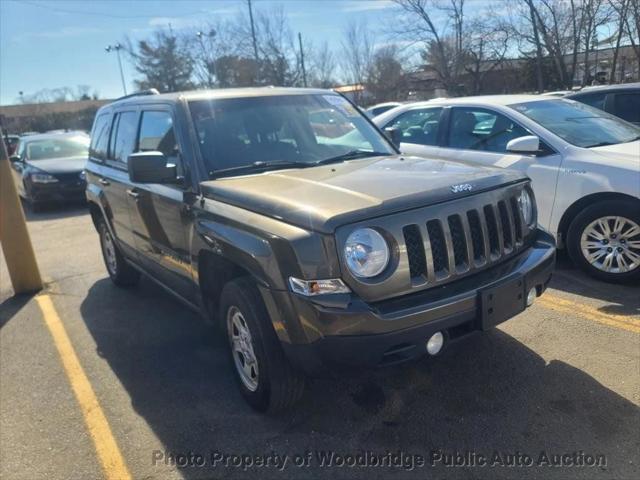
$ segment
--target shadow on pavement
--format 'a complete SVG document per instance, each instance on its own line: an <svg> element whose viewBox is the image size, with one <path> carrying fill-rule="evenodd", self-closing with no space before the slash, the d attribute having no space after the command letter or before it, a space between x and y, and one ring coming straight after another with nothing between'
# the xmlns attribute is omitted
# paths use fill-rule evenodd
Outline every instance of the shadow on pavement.
<svg viewBox="0 0 640 480"><path fill-rule="evenodd" d="M625 315L629 316L640 315L640 285L607 283L593 278L584 273L572 264L565 251L558 251L556 270L550 286L554 289L589 298L598 299L608 303L598 308L600 311L607 314Z"/></svg>
<svg viewBox="0 0 640 480"><path fill-rule="evenodd" d="M8 298L0 303L0 329L4 327L29 301L33 298L34 294L20 294Z"/></svg>
<svg viewBox="0 0 640 480"><path fill-rule="evenodd" d="M637 458L640 409L581 371L561 361L547 362L520 342L499 330L475 336L451 348L439 358L347 378L311 381L302 403L292 411L276 417L255 414L244 402L236 389L222 340L195 315L168 297L146 278L135 290L119 290L106 279L95 283L82 303L81 314L96 343L99 355L106 360L129 393L134 410L142 416L169 452L196 452L209 458L212 450L233 454L291 454L325 450L342 454L372 451L380 454L390 451L425 456L428 464L430 451L514 454L519 451L537 460L542 450L550 454L581 452L606 455L607 467L566 469L545 467L481 469L426 467L404 472L403 476L425 478L437 473L441 477L521 477L592 478L600 474L610 478L638 478L638 467L628 460ZM373 478L386 476L393 471L382 468L298 468L291 465L282 473L269 469L212 468L209 463L206 467L186 467L179 471L186 478L273 477L285 475L298 478L339 477ZM149 464L144 466L153 471L152 452L142 451L126 453Z"/></svg>

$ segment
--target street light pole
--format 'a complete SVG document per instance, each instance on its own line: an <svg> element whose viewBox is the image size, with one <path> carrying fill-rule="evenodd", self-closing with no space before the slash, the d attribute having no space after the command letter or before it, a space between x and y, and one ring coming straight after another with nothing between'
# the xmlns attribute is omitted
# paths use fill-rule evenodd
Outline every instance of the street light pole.
<svg viewBox="0 0 640 480"><path fill-rule="evenodd" d="M108 45L105 49L107 53L112 51L116 51L118 62L121 79L124 95L127 95L126 85L125 82L121 60L120 51L122 48L122 44L118 43L114 45Z"/></svg>

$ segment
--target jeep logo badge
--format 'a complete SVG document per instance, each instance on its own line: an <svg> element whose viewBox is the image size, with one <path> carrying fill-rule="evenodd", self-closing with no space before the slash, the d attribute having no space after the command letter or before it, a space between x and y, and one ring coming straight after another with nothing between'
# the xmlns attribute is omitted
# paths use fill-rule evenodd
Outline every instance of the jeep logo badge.
<svg viewBox="0 0 640 480"><path fill-rule="evenodd" d="M473 188L471 184L466 183L464 184L452 185L451 188L452 193L458 193L467 191L471 191Z"/></svg>

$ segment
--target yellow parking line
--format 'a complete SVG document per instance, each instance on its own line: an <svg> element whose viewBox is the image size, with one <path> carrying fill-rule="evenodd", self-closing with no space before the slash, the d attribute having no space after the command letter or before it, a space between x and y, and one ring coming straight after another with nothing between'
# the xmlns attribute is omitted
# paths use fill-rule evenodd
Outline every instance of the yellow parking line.
<svg viewBox="0 0 640 480"><path fill-rule="evenodd" d="M603 313L592 307L569 300L549 293L546 293L539 298L537 303L541 304L545 308L553 310L562 313L570 314L582 318L609 326L629 331L636 333L640 333L640 319L635 319L621 315Z"/></svg>
<svg viewBox="0 0 640 480"><path fill-rule="evenodd" d="M111 431L109 424L103 412L92 387L80 363L62 322L59 317L49 295L37 295L36 300L41 310L46 324L52 336L66 374L83 414L85 422L93 441L103 470L108 480L130 480L131 476Z"/></svg>

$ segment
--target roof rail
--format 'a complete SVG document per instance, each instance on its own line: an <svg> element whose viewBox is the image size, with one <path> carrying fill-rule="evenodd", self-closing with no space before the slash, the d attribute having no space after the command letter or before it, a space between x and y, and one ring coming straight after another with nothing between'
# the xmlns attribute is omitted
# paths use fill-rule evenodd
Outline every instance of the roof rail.
<svg viewBox="0 0 640 480"><path fill-rule="evenodd" d="M155 95L159 95L159 91L158 90L154 88L149 88L151 89L148 89L137 92L120 97L114 100L114 102L120 101L126 99L139 96Z"/></svg>

